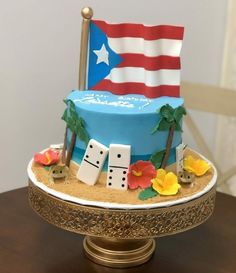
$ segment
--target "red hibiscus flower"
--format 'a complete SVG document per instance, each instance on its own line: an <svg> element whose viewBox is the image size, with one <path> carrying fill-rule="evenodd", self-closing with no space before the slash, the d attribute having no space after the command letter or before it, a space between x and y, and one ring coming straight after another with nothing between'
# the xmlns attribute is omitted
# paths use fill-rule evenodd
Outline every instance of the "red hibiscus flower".
<svg viewBox="0 0 236 273"><path fill-rule="evenodd" d="M37 163L47 166L55 164L59 161L60 157L60 153L51 149L50 149L42 153L38 153L34 155L34 161Z"/></svg>
<svg viewBox="0 0 236 273"><path fill-rule="evenodd" d="M156 172L155 168L151 162L147 161L142 161L140 160L135 163L131 165L130 165L128 173L128 185L130 189L135 189L139 187L140 187L143 189L144 189L151 186L151 178L152 180L155 176L156 178Z"/></svg>

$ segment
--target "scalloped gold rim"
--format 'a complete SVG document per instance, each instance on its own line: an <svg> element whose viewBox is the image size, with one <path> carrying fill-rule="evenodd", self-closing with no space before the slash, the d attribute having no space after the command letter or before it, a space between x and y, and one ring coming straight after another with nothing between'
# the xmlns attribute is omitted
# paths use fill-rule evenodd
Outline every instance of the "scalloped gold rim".
<svg viewBox="0 0 236 273"><path fill-rule="evenodd" d="M158 237L174 234L188 230L203 223L209 218L213 211L215 203L216 188L214 187L208 192L198 198L185 203L164 208L144 209L111 209L81 205L66 201L60 199L50 195L39 188L29 181L29 201L32 209L44 219L50 223L60 228L73 232L91 236L111 238L128 239L138 239Z"/></svg>

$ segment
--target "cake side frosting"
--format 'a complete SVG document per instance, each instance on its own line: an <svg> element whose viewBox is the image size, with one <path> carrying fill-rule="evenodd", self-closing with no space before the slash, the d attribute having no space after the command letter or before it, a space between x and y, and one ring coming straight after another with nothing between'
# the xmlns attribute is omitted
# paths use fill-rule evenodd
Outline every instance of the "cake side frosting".
<svg viewBox="0 0 236 273"><path fill-rule="evenodd" d="M160 108L164 105L168 104L175 109L176 108L183 105L184 101L182 98L168 97L163 97L152 99L147 98L142 95L136 95L132 94L119 96L103 91L74 91L66 98L74 102L78 115L84 119L87 132L91 138L96 140L104 145L108 146L113 143L117 143L131 146L131 163L141 160L149 160L152 154L165 149L168 136L168 131L161 131L156 134L152 134L153 129L160 120ZM86 147L84 142L77 138L72 158L75 162L80 163L83 157ZM182 141L182 132L175 132L172 144L172 148L169 159L168 164L175 163L175 147L179 145ZM71 137L71 131L68 132L67 143L69 147Z"/></svg>

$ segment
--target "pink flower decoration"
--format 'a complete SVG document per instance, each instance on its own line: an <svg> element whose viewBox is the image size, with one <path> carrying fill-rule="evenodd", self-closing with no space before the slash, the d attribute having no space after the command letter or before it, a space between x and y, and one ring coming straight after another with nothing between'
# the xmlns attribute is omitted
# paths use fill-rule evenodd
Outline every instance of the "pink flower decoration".
<svg viewBox="0 0 236 273"><path fill-rule="evenodd" d="M47 166L55 164L59 162L60 157L60 153L51 149L50 149L42 153L38 153L34 155L34 161L37 163Z"/></svg>
<svg viewBox="0 0 236 273"><path fill-rule="evenodd" d="M128 185L130 189L135 189L139 187L140 187L143 189L144 189L151 186L151 178L152 180L155 176L156 178L156 172L155 168L151 162L147 161L142 161L140 160L135 163L131 165L130 165L128 173Z"/></svg>

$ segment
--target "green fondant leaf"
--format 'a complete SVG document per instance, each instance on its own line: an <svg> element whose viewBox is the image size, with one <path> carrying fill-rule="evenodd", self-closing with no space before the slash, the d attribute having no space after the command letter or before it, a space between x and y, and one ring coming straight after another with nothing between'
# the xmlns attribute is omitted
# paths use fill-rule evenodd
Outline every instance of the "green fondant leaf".
<svg viewBox="0 0 236 273"><path fill-rule="evenodd" d="M83 141L86 145L87 146L89 141L89 137L86 131L79 131L78 136L79 137L81 141Z"/></svg>
<svg viewBox="0 0 236 273"><path fill-rule="evenodd" d="M182 106L180 106L176 108L174 112L174 118L177 123L179 123L183 116L184 115L186 115L186 109Z"/></svg>
<svg viewBox="0 0 236 273"><path fill-rule="evenodd" d="M74 102L70 100L69 103L69 111L70 115L73 119L77 119L77 115L75 106Z"/></svg>
<svg viewBox="0 0 236 273"><path fill-rule="evenodd" d="M67 121L67 125L69 129L73 132L75 132L75 128L76 130L75 125L75 121L76 120L72 119L72 117L68 117Z"/></svg>
<svg viewBox="0 0 236 273"><path fill-rule="evenodd" d="M173 123L175 122L174 115L174 108L172 108L169 104L165 104L167 105L162 106L159 113L161 117L157 124L153 129L151 133L153 134L157 132L158 131L168 131Z"/></svg>
<svg viewBox="0 0 236 273"><path fill-rule="evenodd" d="M167 122L173 122L174 120L174 110L169 104L165 104L167 105L162 106L160 110L160 113L163 118L166 119Z"/></svg>
<svg viewBox="0 0 236 273"><path fill-rule="evenodd" d="M150 160L155 167L156 169L160 168L162 161L163 158L166 150L163 150L152 154L151 158L150 159Z"/></svg>
<svg viewBox="0 0 236 273"><path fill-rule="evenodd" d="M161 119L159 123L159 127L158 130L161 131L168 131L170 128L172 124L173 123L171 123L164 119Z"/></svg>
<svg viewBox="0 0 236 273"><path fill-rule="evenodd" d="M151 133L152 134L156 133L158 131L168 131L170 128L172 124L173 123L170 123L163 118L161 118L157 125L154 127Z"/></svg>
<svg viewBox="0 0 236 273"><path fill-rule="evenodd" d="M89 136L85 128L85 121L77 114L75 105L73 101L71 100L66 100L65 98L64 102L67 104L67 108L63 114L62 119L66 121L67 125L68 128L74 133L78 136L81 141L85 142L86 146L88 144L89 140Z"/></svg>
<svg viewBox="0 0 236 273"><path fill-rule="evenodd" d="M140 192L138 198L141 200L145 200L156 196L159 194L151 187L149 187L145 189Z"/></svg>
<svg viewBox="0 0 236 273"><path fill-rule="evenodd" d="M80 123L83 128L85 128L85 123L84 119L80 117L79 120Z"/></svg>
<svg viewBox="0 0 236 273"><path fill-rule="evenodd" d="M48 170L49 172L50 166L44 166L44 168L47 172Z"/></svg>
<svg viewBox="0 0 236 273"><path fill-rule="evenodd" d="M68 119L68 115L67 110L66 108L61 118L63 120L67 123Z"/></svg>
<svg viewBox="0 0 236 273"><path fill-rule="evenodd" d="M157 124L153 129L151 133L152 134L156 133L158 131L168 131L173 124L175 123L175 131L182 131L182 128L180 122L184 114L185 115L186 115L186 111L184 107L182 106L177 107L176 109L172 108L169 104L165 104L167 105L162 106L160 110L161 119L159 120Z"/></svg>
<svg viewBox="0 0 236 273"><path fill-rule="evenodd" d="M81 141L85 142L86 146L88 144L89 140L89 136L85 128L85 122L81 117L77 119L76 126L76 133Z"/></svg>
<svg viewBox="0 0 236 273"><path fill-rule="evenodd" d="M180 106L176 108L174 112L175 126L175 131L182 131L182 124L180 123L183 116L184 115L186 115L186 111L184 107L182 106Z"/></svg>
<svg viewBox="0 0 236 273"><path fill-rule="evenodd" d="M162 120L158 121L157 125L155 126L151 132L151 134L152 134L156 133L159 129L160 121Z"/></svg>
<svg viewBox="0 0 236 273"><path fill-rule="evenodd" d="M178 123L176 123L175 127L175 131L181 131L182 132L183 131L181 125Z"/></svg>

